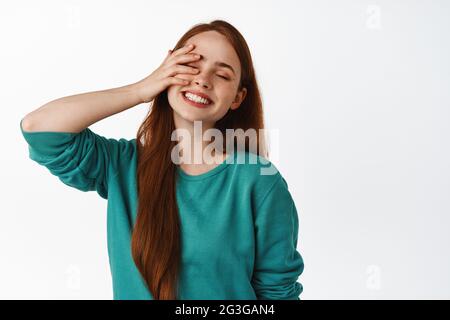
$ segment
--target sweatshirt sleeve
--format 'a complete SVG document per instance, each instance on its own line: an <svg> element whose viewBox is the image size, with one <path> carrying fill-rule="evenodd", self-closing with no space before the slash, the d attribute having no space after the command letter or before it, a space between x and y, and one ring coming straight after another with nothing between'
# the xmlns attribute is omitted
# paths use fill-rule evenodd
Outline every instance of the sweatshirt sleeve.
<svg viewBox="0 0 450 320"><path fill-rule="evenodd" d="M301 254L297 251L298 225L298 216L297 211L286 182L282 176L278 174L278 178L268 191L265 197L259 205L256 211L255 220L255 236L256 242L255 259L255 263L252 280L252 285L255 291L258 300L300 300L299 296L303 290L303 285L297 282L299 275L303 272L304 266Z"/></svg>
<svg viewBox="0 0 450 320"><path fill-rule="evenodd" d="M21 131L25 139L28 144L29 158L41 165L45 166L51 173L59 178L64 184L82 191L96 191L102 198L107 199L108 182L108 172L111 152L118 142L113 139L108 139L95 133L88 128L78 133L64 132L36 131L30 132L23 129L21 119L20 124Z"/></svg>

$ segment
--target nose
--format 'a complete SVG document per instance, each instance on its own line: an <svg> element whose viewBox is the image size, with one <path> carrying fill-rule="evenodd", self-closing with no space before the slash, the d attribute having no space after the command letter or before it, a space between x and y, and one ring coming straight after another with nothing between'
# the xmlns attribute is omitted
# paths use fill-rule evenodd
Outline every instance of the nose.
<svg viewBox="0 0 450 320"><path fill-rule="evenodd" d="M210 85L208 81L199 75L198 75L196 79L194 81L195 84L202 87L206 89L209 89L210 87Z"/></svg>

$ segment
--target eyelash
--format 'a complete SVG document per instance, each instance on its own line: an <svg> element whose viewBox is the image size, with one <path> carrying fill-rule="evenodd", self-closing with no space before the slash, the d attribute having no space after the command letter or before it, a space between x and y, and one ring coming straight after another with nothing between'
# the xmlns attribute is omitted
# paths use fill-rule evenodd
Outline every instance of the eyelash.
<svg viewBox="0 0 450 320"><path fill-rule="evenodd" d="M229 81L229 78L225 77L226 76L216 75L219 77L227 81ZM186 66L194 67L196 66L189 65L189 64Z"/></svg>
<svg viewBox="0 0 450 320"><path fill-rule="evenodd" d="M230 80L228 78L223 76L217 75L218 76L226 80Z"/></svg>

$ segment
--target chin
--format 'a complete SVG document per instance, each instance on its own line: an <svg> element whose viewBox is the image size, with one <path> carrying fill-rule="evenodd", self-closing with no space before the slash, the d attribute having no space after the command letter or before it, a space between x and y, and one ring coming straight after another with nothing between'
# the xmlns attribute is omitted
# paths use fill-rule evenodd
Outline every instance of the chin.
<svg viewBox="0 0 450 320"><path fill-rule="evenodd" d="M195 110L188 109L189 107L187 106L179 105L175 108L173 108L174 113L180 118L186 121L192 122L197 121L208 121L209 116L208 118L206 115L202 115L202 114Z"/></svg>

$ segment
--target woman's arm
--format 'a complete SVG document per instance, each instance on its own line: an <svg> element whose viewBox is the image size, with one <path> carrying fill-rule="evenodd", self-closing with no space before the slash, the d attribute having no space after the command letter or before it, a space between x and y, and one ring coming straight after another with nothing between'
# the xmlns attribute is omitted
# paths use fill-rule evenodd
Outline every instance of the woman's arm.
<svg viewBox="0 0 450 320"><path fill-rule="evenodd" d="M57 99L49 102L28 114L22 120L22 129L29 132L36 131L65 132L78 133L92 124L144 102L151 102L155 96L172 85L187 85L190 81L184 77L197 73L197 68L182 65L201 58L189 53L194 47L184 46L174 52L170 51L161 65L147 77L135 83L116 88L73 95Z"/></svg>
<svg viewBox="0 0 450 320"><path fill-rule="evenodd" d="M304 267L303 257L297 249L298 240L299 222L298 213L292 197L288 189L288 185L278 171L274 184L268 189L266 194L262 201L256 208L255 221L255 237L256 241L255 258L255 265L252 280L252 284L258 300L299 300L299 296L303 291L303 285L298 280L299 276L303 273Z"/></svg>
<svg viewBox="0 0 450 320"><path fill-rule="evenodd" d="M106 90L83 93L60 98L47 103L26 115L23 119L22 123L23 129L30 132L37 131L71 132L76 133L105 118L133 107L143 102L138 93L138 83L133 84Z"/></svg>

